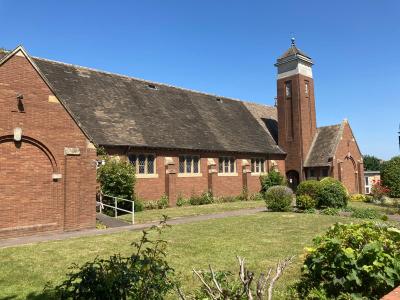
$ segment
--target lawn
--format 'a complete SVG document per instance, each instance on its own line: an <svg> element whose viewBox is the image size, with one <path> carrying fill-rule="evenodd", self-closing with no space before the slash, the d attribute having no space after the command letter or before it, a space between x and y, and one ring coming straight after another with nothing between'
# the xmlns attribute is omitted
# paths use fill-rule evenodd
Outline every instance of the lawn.
<svg viewBox="0 0 400 300"><path fill-rule="evenodd" d="M356 208L371 208L376 210L380 212L380 213L389 214L394 214L399 212L399 209L394 207L394 205L390 203L382 204L375 203L355 202L349 202L348 205L349 207Z"/></svg>
<svg viewBox="0 0 400 300"><path fill-rule="evenodd" d="M296 255L295 262L287 271L277 286L278 299L284 299L285 290L299 275L304 247L311 244L312 238L323 232L336 221L349 222L350 218L327 216L311 214L281 213L261 212L253 215L226 218L173 226L164 233L164 238L169 241L168 259L173 267L180 273L186 290L198 282L192 276L191 268L204 269L211 263L216 270L229 270L237 272L236 254L245 257L249 267L256 271L264 270L268 266L272 266L279 259L292 255ZM140 237L140 232L126 232L116 234L65 240L10 248L0 249L0 299L25 299L29 293L40 293L47 281L53 284L59 283L64 277L70 265L75 262L81 264L98 256L103 257L118 252L125 254L129 254L131 250L130 242Z"/></svg>
<svg viewBox="0 0 400 300"><path fill-rule="evenodd" d="M231 211L235 210L253 208L261 207L265 207L266 205L264 201L237 201L239 202L234 202L213 204L194 206L173 207L164 209L147 210L135 213L135 222L136 224L149 222L153 221L157 221L162 219L162 215L168 215L168 217L172 219L181 217L201 215L219 213L227 211ZM120 218L128 222L131 222L131 214L127 214L120 217Z"/></svg>

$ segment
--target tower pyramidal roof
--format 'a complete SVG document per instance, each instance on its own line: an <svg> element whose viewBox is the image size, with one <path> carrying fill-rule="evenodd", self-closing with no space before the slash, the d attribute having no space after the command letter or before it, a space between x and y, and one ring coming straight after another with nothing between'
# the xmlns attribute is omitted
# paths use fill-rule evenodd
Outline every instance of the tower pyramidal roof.
<svg viewBox="0 0 400 300"><path fill-rule="evenodd" d="M304 52L298 48L297 47L295 43L295 38L292 38L291 41L291 45L289 49L282 55L277 59L279 60L284 59L289 57L294 56L300 55L306 57L306 58L311 59L311 57Z"/></svg>

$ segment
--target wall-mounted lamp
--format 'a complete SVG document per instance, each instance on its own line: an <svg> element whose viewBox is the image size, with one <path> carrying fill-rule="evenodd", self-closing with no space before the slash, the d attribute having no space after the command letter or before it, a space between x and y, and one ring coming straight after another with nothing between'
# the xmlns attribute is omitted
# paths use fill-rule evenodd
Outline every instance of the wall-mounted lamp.
<svg viewBox="0 0 400 300"><path fill-rule="evenodd" d="M20 142L22 138L22 129L20 127L16 127L15 129L14 127L14 141L16 142Z"/></svg>

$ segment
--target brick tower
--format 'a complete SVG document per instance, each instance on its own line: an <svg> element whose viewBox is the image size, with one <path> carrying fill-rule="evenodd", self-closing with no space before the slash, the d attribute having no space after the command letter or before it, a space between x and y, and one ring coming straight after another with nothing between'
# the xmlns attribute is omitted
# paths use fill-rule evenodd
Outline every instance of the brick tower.
<svg viewBox="0 0 400 300"><path fill-rule="evenodd" d="M287 152L286 163L286 174L288 181L292 188L296 188L299 182L305 179L304 168L304 162L310 149L313 139L316 133L316 118L314 92L314 86L312 74L312 67L313 63L310 57L296 47L293 37L291 46L282 56L278 58L275 65L277 68L277 96L278 126L279 130L278 143L281 148Z"/></svg>

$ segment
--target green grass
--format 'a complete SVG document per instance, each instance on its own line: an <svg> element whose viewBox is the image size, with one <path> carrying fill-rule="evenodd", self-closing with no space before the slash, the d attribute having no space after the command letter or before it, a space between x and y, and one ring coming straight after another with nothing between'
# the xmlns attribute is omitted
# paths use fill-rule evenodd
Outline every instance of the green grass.
<svg viewBox="0 0 400 300"><path fill-rule="evenodd" d="M316 235L325 231L329 226L337 221L349 222L353 219L348 218L310 214L282 213L261 212L254 215L212 220L188 224L173 226L164 233L164 238L169 241L168 254L168 259L171 264L179 273L184 283L185 290L189 290L192 285L197 283L192 274L192 268L203 269L210 264L217 270L230 270L237 274L236 255L245 257L248 265L251 269L258 272L263 271L268 267L273 266L277 260L292 255L296 255L295 262L287 271L281 279L277 286L277 299L283 299L286 288L299 276L305 246L310 245L312 240ZM140 232L125 232L116 234L72 239L10 248L0 249L0 299L11 297L15 299L25 299L29 293L40 293L46 283L57 284L64 279L69 267L72 263L81 264L98 256L103 257L119 252L125 255L129 254L132 249L130 245L131 241L139 238Z"/></svg>
<svg viewBox="0 0 400 300"><path fill-rule="evenodd" d="M358 208L371 208L378 211L379 212L385 214L394 214L399 212L399 209L397 209L392 205L390 203L388 204L384 204L384 205L376 203L355 202L354 202L349 202L348 205L349 207Z"/></svg>
<svg viewBox="0 0 400 300"><path fill-rule="evenodd" d="M215 204L192 206L174 207L163 209L147 210L135 213L135 223L137 224L155 221L162 219L162 215L168 215L168 217L172 219L181 217L201 215L210 214L249 208L265 207L266 205L264 201L239 201L237 202L221 203ZM131 222L131 214L121 215L120 218L128 222Z"/></svg>

